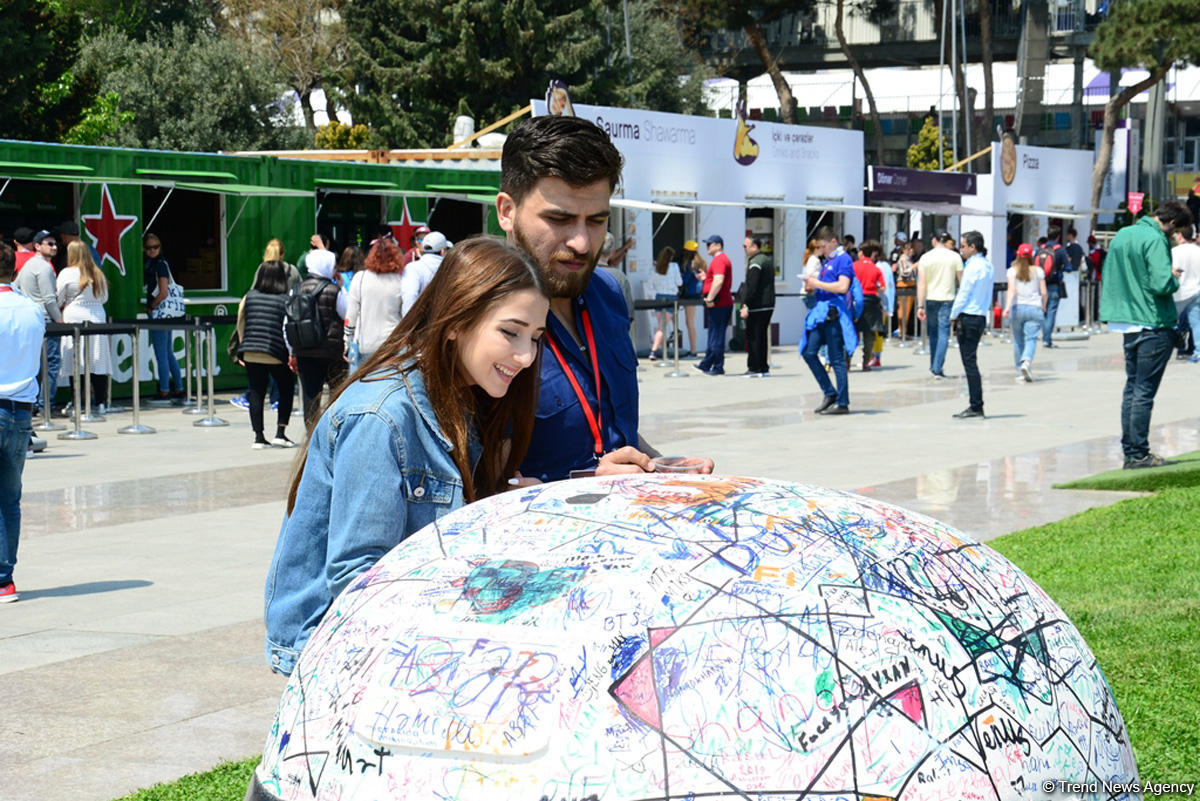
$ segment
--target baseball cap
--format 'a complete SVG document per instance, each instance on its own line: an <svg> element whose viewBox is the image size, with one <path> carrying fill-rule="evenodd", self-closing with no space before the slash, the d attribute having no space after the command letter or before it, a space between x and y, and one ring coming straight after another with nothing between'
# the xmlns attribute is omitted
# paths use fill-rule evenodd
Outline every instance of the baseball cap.
<svg viewBox="0 0 1200 801"><path fill-rule="evenodd" d="M698 244L696 240L687 240L683 245L683 251L698 251Z"/></svg>
<svg viewBox="0 0 1200 801"><path fill-rule="evenodd" d="M895 234L894 241L900 244L904 244L908 242L908 236L903 232L898 232Z"/></svg>
<svg viewBox="0 0 1200 801"><path fill-rule="evenodd" d="M35 233L34 230L26 226L22 226L15 229L13 237L16 242L22 244L27 244L32 242Z"/></svg>
<svg viewBox="0 0 1200 801"><path fill-rule="evenodd" d="M703 241L706 245L715 243L719 244L723 246L724 242L722 237L714 234L715 235L711 235Z"/></svg>
<svg viewBox="0 0 1200 801"><path fill-rule="evenodd" d="M1090 243L1094 243L1098 241L1095 235L1093 234L1089 234L1086 240Z"/></svg>
<svg viewBox="0 0 1200 801"><path fill-rule="evenodd" d="M50 238L54 235L50 231L43 229L35 234L32 240L34 244L38 244L42 242L46 239Z"/></svg>
<svg viewBox="0 0 1200 801"><path fill-rule="evenodd" d="M1023 243L1018 246L1016 253L1017 258L1023 258L1030 259L1033 255L1033 249L1031 245Z"/></svg>
<svg viewBox="0 0 1200 801"><path fill-rule="evenodd" d="M428 253L440 251L451 246L451 244L441 232L431 231L426 235L422 241L422 247L423 251Z"/></svg>

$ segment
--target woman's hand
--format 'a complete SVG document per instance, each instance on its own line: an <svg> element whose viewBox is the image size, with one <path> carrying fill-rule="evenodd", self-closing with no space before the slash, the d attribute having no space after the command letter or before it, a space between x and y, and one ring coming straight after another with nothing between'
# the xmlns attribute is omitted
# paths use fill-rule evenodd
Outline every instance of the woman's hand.
<svg viewBox="0 0 1200 801"><path fill-rule="evenodd" d="M541 484L540 480L534 477L525 477L518 471L508 481L508 490L514 490Z"/></svg>
<svg viewBox="0 0 1200 801"><path fill-rule="evenodd" d="M648 472L652 472L651 456L631 446L625 446L614 451L604 454L597 465L595 472L596 476L626 474Z"/></svg>
<svg viewBox="0 0 1200 801"><path fill-rule="evenodd" d="M294 373L298 373L298 365L296 357L294 354L290 354L288 358L288 366L290 370Z"/></svg>

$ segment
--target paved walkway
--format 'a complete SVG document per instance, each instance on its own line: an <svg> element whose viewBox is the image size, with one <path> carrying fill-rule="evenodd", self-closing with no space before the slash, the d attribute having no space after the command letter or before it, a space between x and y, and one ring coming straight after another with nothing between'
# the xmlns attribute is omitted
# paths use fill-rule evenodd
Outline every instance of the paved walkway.
<svg viewBox="0 0 1200 801"><path fill-rule="evenodd" d="M6 801L107 801L143 787L259 751L284 681L266 670L261 654L262 583L280 522L293 451L251 451L247 414L222 403L217 408L230 427L200 429L176 409L148 410L143 420L159 430L154 436L118 436L128 413L88 427L101 436L95 441L58 441L25 467L24 529L16 578L23 600L0 608L0 679L4 688L4 737L0 739L0 796ZM981 349L988 419L959 421L950 416L966 406L963 381L933 382L924 357L888 346L882 370L851 374L851 416L830 419L811 414L821 397L794 348L775 348L772 378L705 377L687 366L688 378L666 378L670 366L645 362L640 370L644 436L664 452L713 456L720 472L768 476L855 490L937 517L977 537L988 538L1111 502L1122 495L1052 490L1049 485L1119 465L1118 404L1124 375L1119 336L1107 334L1039 351L1035 384L1015 384L1010 346L995 340ZM1166 455L1200 448L1196 400L1200 395L1200 366L1171 363L1157 400L1152 445ZM950 350L946 371L961 376L957 350ZM726 364L731 373L744 367L744 354L733 354ZM303 434L294 417L291 438Z"/></svg>

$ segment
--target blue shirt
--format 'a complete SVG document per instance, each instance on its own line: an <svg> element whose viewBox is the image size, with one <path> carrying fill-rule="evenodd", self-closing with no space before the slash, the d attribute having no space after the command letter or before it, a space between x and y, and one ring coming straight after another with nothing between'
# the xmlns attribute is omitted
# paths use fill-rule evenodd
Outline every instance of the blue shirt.
<svg viewBox="0 0 1200 801"><path fill-rule="evenodd" d="M586 346L581 313L586 307L592 323L601 376L600 409L604 452L638 444L638 409L637 360L629 334L629 318L623 295L615 279L602 270L597 269L582 295L572 300L577 326ZM530 446L520 470L523 475L546 481L565 479L572 470L589 469L595 467L594 438L577 395L554 353L547 346L541 356L541 380L536 418ZM584 348L580 346L554 314L549 314L547 334L552 335L594 412L597 407L597 394L592 364Z"/></svg>
<svg viewBox="0 0 1200 801"><path fill-rule="evenodd" d="M464 505L462 478L451 456L452 445L439 428L418 369L407 373L355 381L338 398L314 426L307 449L306 461L292 513L284 519L267 578L265 593L266 651L271 669L286 675L292 672L298 655L336 597L398 543L445 514ZM467 462L475 469L481 450L472 430Z"/></svg>
<svg viewBox="0 0 1200 801"><path fill-rule="evenodd" d="M5 284L0 284L0 342L5 343L0 349L0 398L18 402L35 402L37 395L37 377L41 364L41 357L45 327L45 315L38 305L21 293Z"/></svg>
<svg viewBox="0 0 1200 801"><path fill-rule="evenodd" d="M844 248L839 246L835 252L823 262L818 276L818 280L829 283L837 282L843 276L847 277L852 283L855 277L853 266L853 261L849 254L845 252ZM815 289L814 294L815 301L831 300L837 297L844 297L845 293L839 294L820 289Z"/></svg>
<svg viewBox="0 0 1200 801"><path fill-rule="evenodd" d="M955 319L961 314L987 316L992 307L992 302L994 283L994 267L981 253L977 253L964 264L963 276L951 309L950 318Z"/></svg>

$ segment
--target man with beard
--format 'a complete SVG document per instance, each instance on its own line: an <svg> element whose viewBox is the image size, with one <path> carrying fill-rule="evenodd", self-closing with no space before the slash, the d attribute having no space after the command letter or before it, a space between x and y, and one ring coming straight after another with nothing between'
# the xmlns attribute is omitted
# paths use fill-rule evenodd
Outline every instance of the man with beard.
<svg viewBox="0 0 1200 801"><path fill-rule="evenodd" d="M544 482L593 473L600 475L652 471L651 459L658 454L638 436L637 358L628 333L628 309L617 282L607 272L595 270L610 218L610 197L620 177L623 158L600 127L583 118L547 116L529 119L508 136L502 152L501 189L496 201L499 223L511 242L523 248L540 267L552 295L541 367L541 387L533 438L521 472ZM707 460L704 472L711 472L712 462Z"/></svg>

